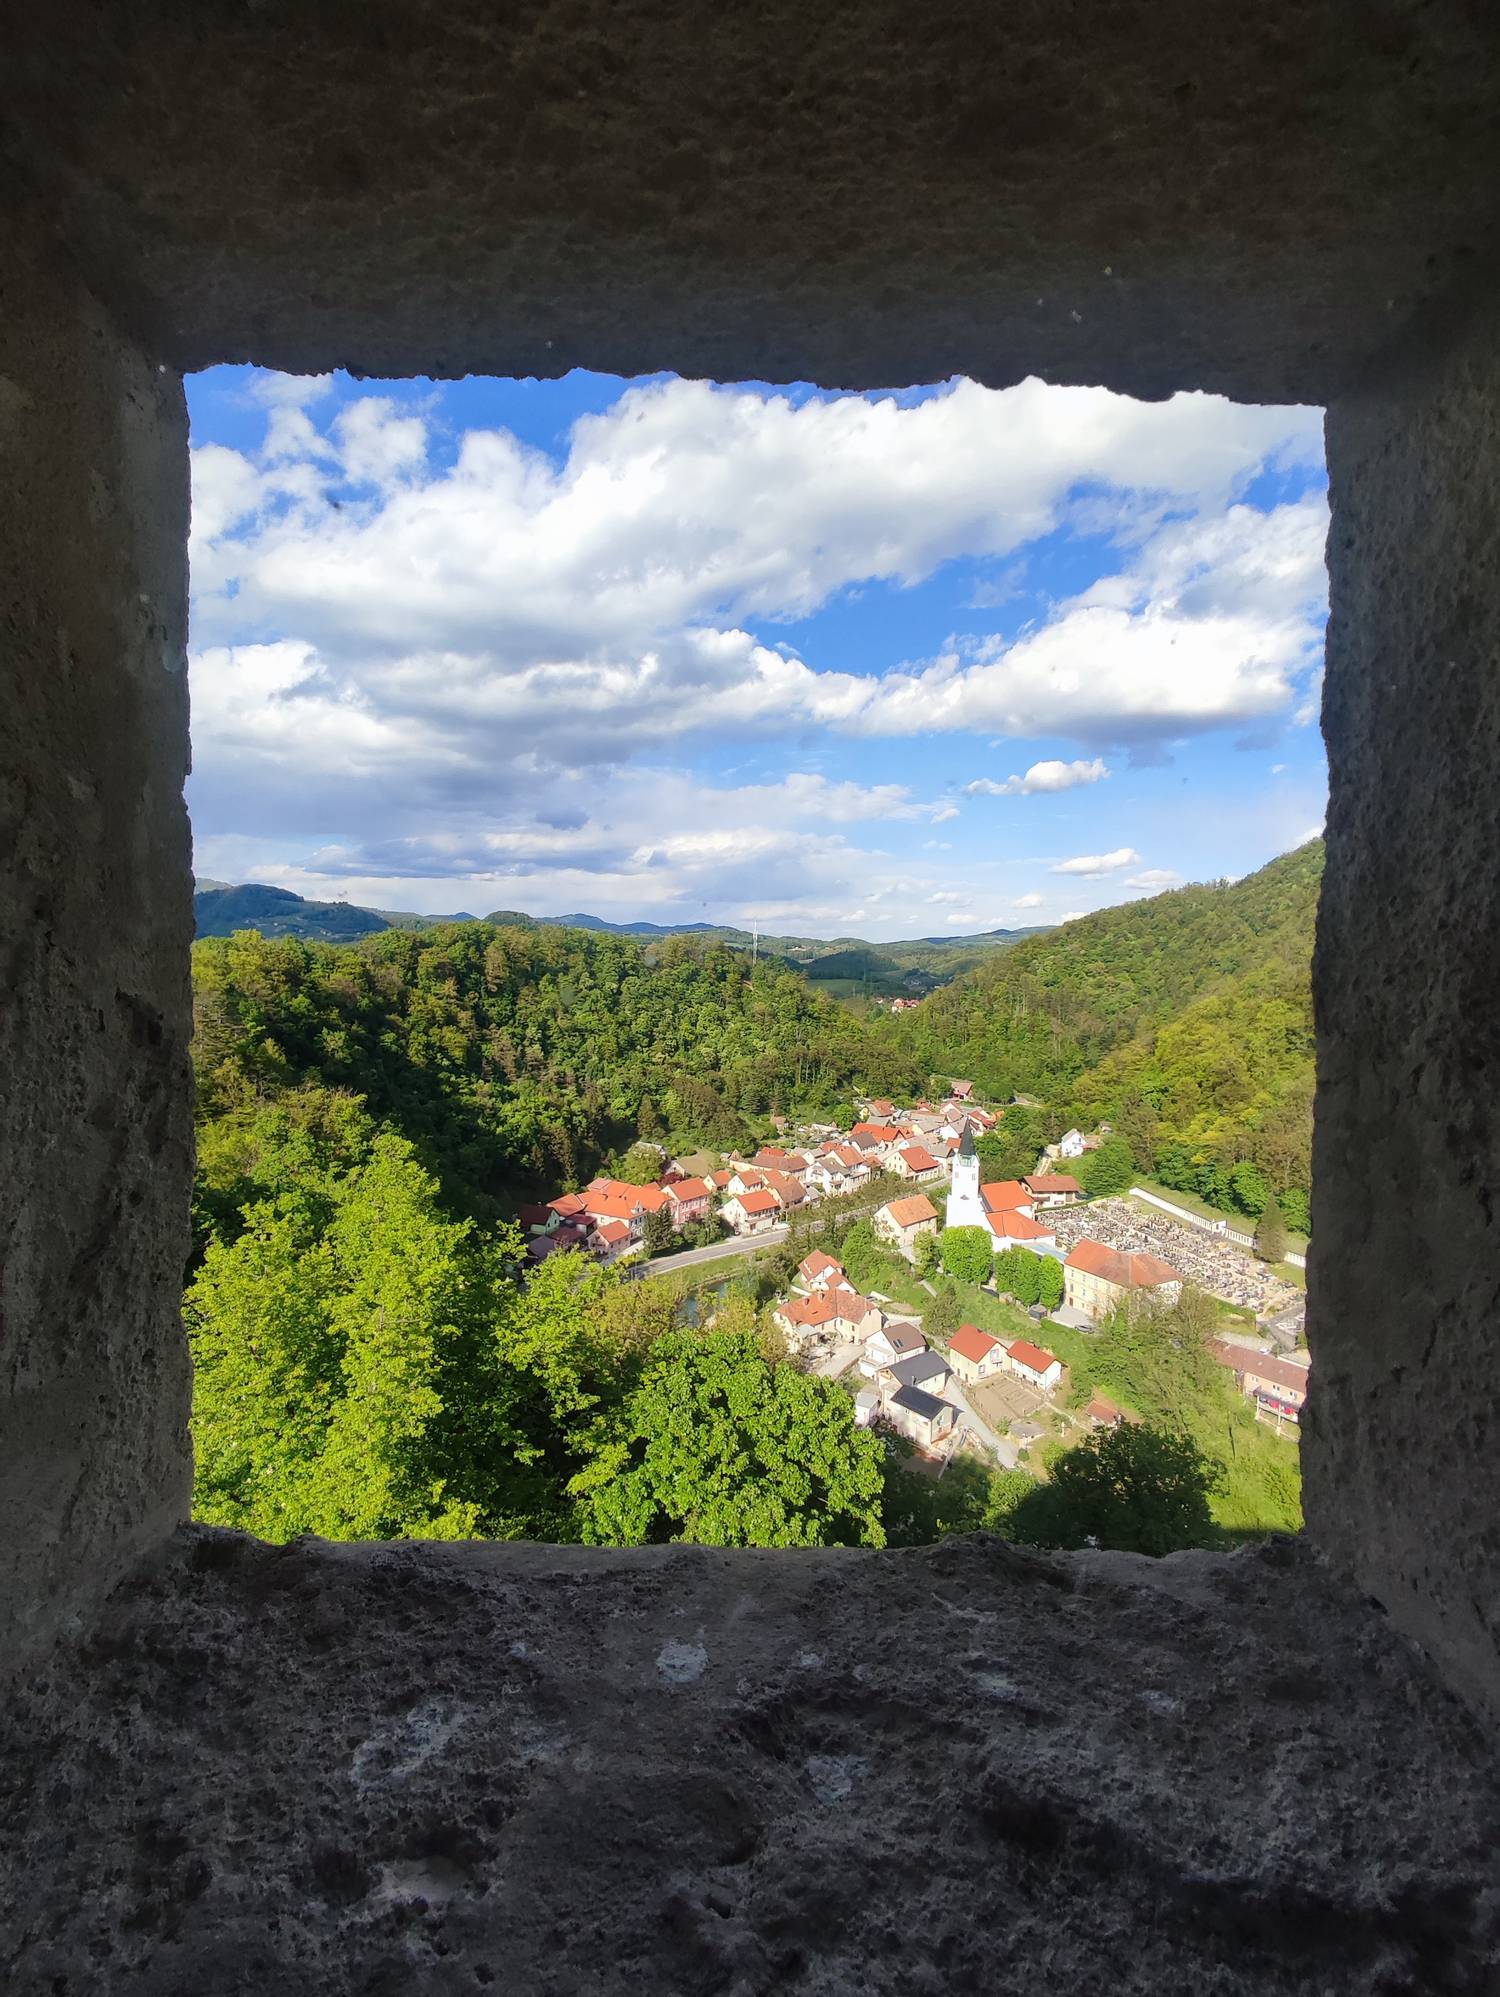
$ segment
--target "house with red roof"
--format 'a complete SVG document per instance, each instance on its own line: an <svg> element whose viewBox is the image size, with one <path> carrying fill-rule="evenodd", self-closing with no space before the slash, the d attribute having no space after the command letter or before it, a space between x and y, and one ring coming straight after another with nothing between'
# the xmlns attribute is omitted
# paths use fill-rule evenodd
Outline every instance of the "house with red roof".
<svg viewBox="0 0 1500 1997"><path fill-rule="evenodd" d="M976 1326L965 1323L956 1330L949 1341L948 1358L950 1366L961 1381L972 1384L1003 1370L1004 1349L999 1341Z"/></svg>
<svg viewBox="0 0 1500 1997"><path fill-rule="evenodd" d="M768 1187L758 1187L735 1194L725 1202L721 1210L722 1217L739 1236L764 1232L778 1224L782 1211L782 1203L777 1193Z"/></svg>
<svg viewBox="0 0 1500 1997"><path fill-rule="evenodd" d="M824 1290L831 1284L844 1279L844 1269L840 1262L820 1249L815 1249L808 1254L798 1266L798 1278L808 1290Z"/></svg>
<svg viewBox="0 0 1500 1997"><path fill-rule="evenodd" d="M689 1222L705 1217L710 1212L715 1189L707 1178L682 1178L667 1184L663 1189L672 1212L675 1226L680 1229Z"/></svg>
<svg viewBox="0 0 1500 1997"><path fill-rule="evenodd" d="M1101 1393L1096 1391L1083 1411L1086 1419L1093 1427L1114 1428L1121 1426L1126 1418L1124 1411Z"/></svg>
<svg viewBox="0 0 1500 1997"><path fill-rule="evenodd" d="M1082 1196L1083 1190L1079 1181L1069 1175L1053 1174L1033 1174L1022 1179L1021 1183L1032 1203L1032 1212L1075 1204Z"/></svg>
<svg viewBox="0 0 1500 1997"><path fill-rule="evenodd" d="M892 1200L879 1208L873 1216L873 1227L877 1236L895 1246L906 1259L915 1263L920 1239L925 1234L936 1234L938 1213L925 1194L918 1193Z"/></svg>
<svg viewBox="0 0 1500 1997"><path fill-rule="evenodd" d="M891 1169L899 1176L916 1183L925 1183L941 1178L943 1169L939 1161L921 1144L912 1143L897 1147L890 1161Z"/></svg>
<svg viewBox="0 0 1500 1997"><path fill-rule="evenodd" d="M1119 1251L1087 1236L1076 1244L1064 1263L1065 1303L1096 1324L1122 1301L1145 1298L1175 1304L1182 1290L1182 1276L1172 1265L1149 1253Z"/></svg>
<svg viewBox="0 0 1500 1997"><path fill-rule="evenodd" d="M1256 1404L1257 1417L1298 1425L1308 1394L1310 1360L1263 1353L1229 1341L1210 1340L1207 1347L1214 1360L1233 1371L1240 1390Z"/></svg>
<svg viewBox="0 0 1500 1997"><path fill-rule="evenodd" d="M1044 1393L1049 1393L1062 1383L1065 1370L1062 1363L1056 1356L1026 1339L1017 1339L1005 1347L1005 1368Z"/></svg>
<svg viewBox="0 0 1500 1997"><path fill-rule="evenodd" d="M618 1219L605 1218L594 1222L589 1238L589 1245L602 1260L610 1262L635 1251L639 1243L628 1222Z"/></svg>
<svg viewBox="0 0 1500 1997"><path fill-rule="evenodd" d="M866 1339L882 1322L880 1308L872 1301L846 1285L802 1298L791 1298L779 1304L773 1314L773 1320L796 1344L804 1344L811 1339L824 1338L842 1343Z"/></svg>

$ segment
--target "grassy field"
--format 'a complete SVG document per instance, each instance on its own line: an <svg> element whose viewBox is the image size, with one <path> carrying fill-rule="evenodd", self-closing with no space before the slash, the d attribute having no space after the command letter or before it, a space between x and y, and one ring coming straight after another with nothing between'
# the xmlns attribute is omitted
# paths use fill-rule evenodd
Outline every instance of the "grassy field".
<svg viewBox="0 0 1500 1997"><path fill-rule="evenodd" d="M1225 1222L1231 1227L1246 1233L1254 1233L1254 1223L1249 1216L1215 1208L1194 1194L1179 1191L1143 1177L1137 1177L1133 1183L1150 1192L1206 1219ZM1305 1254L1308 1245L1307 1238L1288 1229L1286 1235L1288 1247L1296 1252Z"/></svg>

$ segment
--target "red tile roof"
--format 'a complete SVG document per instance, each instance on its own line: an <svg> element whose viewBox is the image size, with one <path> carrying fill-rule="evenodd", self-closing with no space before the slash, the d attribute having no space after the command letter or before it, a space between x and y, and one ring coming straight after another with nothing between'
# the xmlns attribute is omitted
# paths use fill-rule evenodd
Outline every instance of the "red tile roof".
<svg viewBox="0 0 1500 1997"><path fill-rule="evenodd" d="M992 1232L1004 1235L1011 1240L1019 1242L1042 1239L1051 1240L1056 1239L1053 1230L1044 1224L1033 1221L1025 1214L1011 1210L999 1211L991 1209L986 1214Z"/></svg>
<svg viewBox="0 0 1500 1997"><path fill-rule="evenodd" d="M824 1251L817 1249L810 1252L799 1265L799 1273L806 1281L831 1271L840 1275L844 1273L840 1263Z"/></svg>
<svg viewBox="0 0 1500 1997"><path fill-rule="evenodd" d="M737 1203L745 1214L759 1214L779 1210L782 1203L775 1191L764 1189L753 1189L737 1196Z"/></svg>
<svg viewBox="0 0 1500 1997"><path fill-rule="evenodd" d="M987 1208L1002 1210L1015 1210L1030 1207L1031 1200L1024 1186L1018 1179L980 1184L981 1203Z"/></svg>
<svg viewBox="0 0 1500 1997"><path fill-rule="evenodd" d="M1159 1258L1144 1252L1122 1253L1086 1236L1078 1242L1066 1259L1067 1265L1126 1289L1154 1287L1164 1283L1182 1281L1179 1272Z"/></svg>
<svg viewBox="0 0 1500 1997"><path fill-rule="evenodd" d="M611 1244L630 1237L631 1229L625 1221L616 1219L604 1219L597 1222L593 1232L601 1241Z"/></svg>
<svg viewBox="0 0 1500 1997"><path fill-rule="evenodd" d="M978 1365L998 1346L999 1341L972 1324L963 1324L953 1334L950 1340L950 1351Z"/></svg>
<svg viewBox="0 0 1500 1997"><path fill-rule="evenodd" d="M913 1144L900 1149L899 1155L910 1171L919 1172L933 1171L938 1169L938 1163L924 1147Z"/></svg>
<svg viewBox="0 0 1500 1997"><path fill-rule="evenodd" d="M889 1213L898 1227L905 1229L927 1220L937 1219L936 1210L925 1195L917 1194L890 1201L883 1210Z"/></svg>
<svg viewBox="0 0 1500 1997"><path fill-rule="evenodd" d="M685 1203L710 1197L715 1189L707 1179L697 1178L681 1179L665 1188L669 1199L676 1203Z"/></svg>
<svg viewBox="0 0 1500 1997"><path fill-rule="evenodd" d="M1114 1425L1123 1420L1123 1411L1105 1396L1096 1392L1092 1397L1084 1411L1087 1417L1103 1425Z"/></svg>
<svg viewBox="0 0 1500 1997"><path fill-rule="evenodd" d="M581 1193L572 1193L560 1196L547 1203L554 1212L564 1219L587 1212L587 1197Z"/></svg>
<svg viewBox="0 0 1500 1997"><path fill-rule="evenodd" d="M1023 1185L1035 1194L1049 1194L1082 1193L1082 1187L1075 1178L1065 1175L1038 1175L1024 1178Z"/></svg>
<svg viewBox="0 0 1500 1997"><path fill-rule="evenodd" d="M1053 1354L1025 1339L1019 1339L1012 1342L1007 1349L1012 1360L1039 1374L1043 1374L1052 1366L1060 1363Z"/></svg>
<svg viewBox="0 0 1500 1997"><path fill-rule="evenodd" d="M1282 1387L1306 1393L1309 1376L1309 1366L1292 1359L1261 1353L1227 1342L1210 1340L1207 1345L1211 1355L1221 1364L1232 1368L1238 1373L1248 1373Z"/></svg>

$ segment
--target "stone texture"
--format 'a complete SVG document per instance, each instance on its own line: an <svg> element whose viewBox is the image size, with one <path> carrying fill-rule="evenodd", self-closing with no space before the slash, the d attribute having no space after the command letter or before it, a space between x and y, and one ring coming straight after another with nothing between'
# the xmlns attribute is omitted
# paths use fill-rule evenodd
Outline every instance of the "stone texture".
<svg viewBox="0 0 1500 1997"><path fill-rule="evenodd" d="M191 1169L187 962L191 923L187 826L181 791L186 760L185 571L187 500L185 416L180 381L146 361L28 230L11 228L0 263L0 566L5 624L0 659L0 1160L0 1672L116 1580L123 1565L186 1514L188 1369L179 1313Z"/></svg>
<svg viewBox="0 0 1500 1997"><path fill-rule="evenodd" d="M1495 14L1466 0L1268 0L1231 8L1187 0L1018 0L1003 7L868 0L857 6L569 0L500 8L485 0L171 0L54 0L9 20L0 138L105 293L181 366L243 358L301 371L340 365L377 374L558 373L572 366L880 386L966 373L996 384L1033 372L1153 395L1203 385L1255 400L1324 401L1427 302L1491 275L1500 173Z"/></svg>
<svg viewBox="0 0 1500 1997"><path fill-rule="evenodd" d="M1332 786L1314 982L1318 1021L1317 1230L1308 1309L1317 1367L1312 1422L1303 1449L1308 1525L1470 1695L1500 1718L1500 1339L1500 1220L1494 1208L1500 1177L1500 782L1500 315L1483 312L1381 374L1330 413L1327 429L1333 520L1329 549L1331 604L1324 713Z"/></svg>
<svg viewBox="0 0 1500 1997"><path fill-rule="evenodd" d="M0 1979L12 1997L459 1993L1063 1992L1429 1996L1497 1987L1499 1786L1473 1725L1379 1617L1290 1540L1226 1557L1028 1556L984 1538L908 1553L599 1552L514 1546L286 1547L190 1527L112 1603L99 1625L1 1718Z"/></svg>

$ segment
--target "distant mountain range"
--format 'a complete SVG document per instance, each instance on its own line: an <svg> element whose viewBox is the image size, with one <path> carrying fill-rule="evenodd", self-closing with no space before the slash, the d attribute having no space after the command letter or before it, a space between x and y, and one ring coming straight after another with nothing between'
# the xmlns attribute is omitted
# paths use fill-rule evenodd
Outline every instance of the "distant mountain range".
<svg viewBox="0 0 1500 1997"><path fill-rule="evenodd" d="M1008 947L1039 932L1031 928L877 943L854 937L820 939L762 933L757 940L761 953L803 970L811 982L842 998L922 994L983 960L995 949ZM309 941L345 943L389 929L424 930L480 919L465 911L430 917L413 912L371 909L344 902L313 902L283 888L253 883L237 885L204 879L197 881L194 899L196 934L201 937L226 936L246 928L271 937L292 936ZM481 919L504 926L573 928L652 942L689 934L749 949L756 940L747 929L702 922L665 925L647 921L615 922L585 912L537 917L515 910L495 910Z"/></svg>

